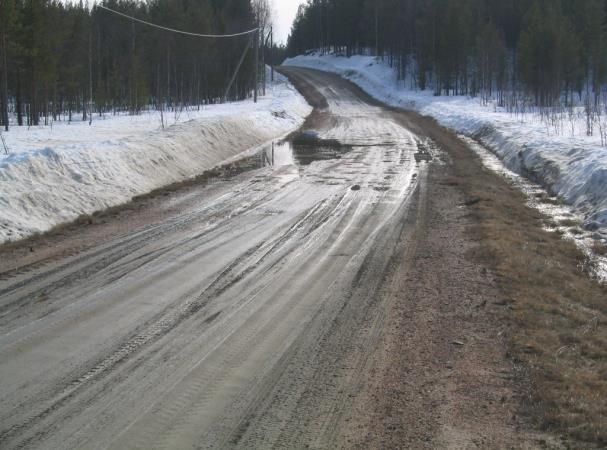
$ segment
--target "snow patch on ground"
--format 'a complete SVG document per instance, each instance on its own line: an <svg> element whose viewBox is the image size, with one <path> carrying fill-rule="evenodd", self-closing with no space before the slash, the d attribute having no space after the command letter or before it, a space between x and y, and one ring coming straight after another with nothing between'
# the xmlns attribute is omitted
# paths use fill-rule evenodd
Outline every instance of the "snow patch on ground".
<svg viewBox="0 0 607 450"><path fill-rule="evenodd" d="M607 233L607 149L601 146L600 136L585 136L582 115L566 126L571 130L562 130L557 133L532 114L516 116L498 108L495 104L481 105L478 98L435 96L429 91L417 91L405 88L405 83L398 80L396 71L377 58L369 56L358 56L346 57L333 55L309 54L286 60L285 65L313 68L336 73L352 81L378 100L394 106L416 110L422 114L434 117L443 125L478 140L502 159L508 168L537 182L576 209L583 217L585 226L591 230L600 228L603 233Z"/></svg>
<svg viewBox="0 0 607 450"><path fill-rule="evenodd" d="M2 134L10 151L10 155L0 155L0 242L22 238L37 232L44 232L56 225L73 220L79 216L127 202L134 197L171 183L182 181L219 165L254 147L259 146L299 128L312 109L285 78L277 74L277 81L269 85L267 93L255 105L252 100L228 104L208 106L199 111L164 114L171 125L162 130L159 113L149 113L138 116L117 116L95 117L91 126L86 122L54 123L52 127L14 127L7 133Z"/></svg>

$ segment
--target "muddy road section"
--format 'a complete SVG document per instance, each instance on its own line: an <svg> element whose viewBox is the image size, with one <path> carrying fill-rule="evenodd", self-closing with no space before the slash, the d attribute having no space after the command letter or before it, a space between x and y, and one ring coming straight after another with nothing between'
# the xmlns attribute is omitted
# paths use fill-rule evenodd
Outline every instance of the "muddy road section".
<svg viewBox="0 0 607 450"><path fill-rule="evenodd" d="M420 139L392 119L388 111L366 102L345 83L321 88L327 102L326 119L316 124L294 148L294 162L249 171L230 180L193 191L187 200L175 198L183 207L154 223L144 223L67 257L36 265L29 255L30 265L4 274L0 283L0 448L185 448L331 447L359 385L359 377L383 328L387 296L380 294L397 261L405 257L418 224L418 205L424 202L428 162L416 160Z"/></svg>
<svg viewBox="0 0 607 450"><path fill-rule="evenodd" d="M36 248L2 250L13 258L0 278L0 448L282 448L490 446L512 446L527 439L513 418L516 404L511 371L482 303L499 296L490 275L465 257L475 244L467 232L471 222L463 195L448 181L449 157L423 125L372 101L353 85L335 76L302 69L288 69L287 73L317 108L302 130L287 143L265 152L263 166L207 185L176 191L165 199L142 205L140 211L105 219L98 231L73 229L73 235L52 237Z"/></svg>
<svg viewBox="0 0 607 450"><path fill-rule="evenodd" d="M415 160L427 163L422 196L416 206L416 228L408 243L393 256L391 270L377 294L383 298L385 308L382 331L359 376L360 382L346 418L339 425L337 443L343 448L562 448L552 435L538 431L527 408L530 384L520 365L513 364L509 336L510 299L521 293L505 289L494 270L494 254L487 250L487 239L478 210L480 203L493 221L508 220L513 212L517 211L520 228L542 226L525 206L524 197L513 194L513 188L489 170L484 169L481 162L458 136L430 119L413 112L384 107L385 115L418 137ZM332 74L297 68L288 68L283 71L316 108L305 125L312 128L332 119L323 106L324 97L318 94L335 86L345 84L366 104L382 106L356 86ZM526 239L519 229L516 236Z"/></svg>

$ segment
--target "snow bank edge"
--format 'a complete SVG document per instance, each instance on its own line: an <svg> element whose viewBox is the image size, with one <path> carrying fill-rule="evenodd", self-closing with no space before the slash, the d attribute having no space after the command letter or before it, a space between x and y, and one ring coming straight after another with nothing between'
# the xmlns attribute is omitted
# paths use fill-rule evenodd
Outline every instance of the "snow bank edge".
<svg viewBox="0 0 607 450"><path fill-rule="evenodd" d="M134 197L176 182L183 181L234 159L250 150L282 137L299 128L312 109L294 87L284 82L269 98L266 105L233 114L186 122L169 128L110 142L100 142L98 148L75 149L65 148L48 148L0 159L0 243L22 239L37 233L48 231L55 226L75 220L80 215L89 214L128 202Z"/></svg>

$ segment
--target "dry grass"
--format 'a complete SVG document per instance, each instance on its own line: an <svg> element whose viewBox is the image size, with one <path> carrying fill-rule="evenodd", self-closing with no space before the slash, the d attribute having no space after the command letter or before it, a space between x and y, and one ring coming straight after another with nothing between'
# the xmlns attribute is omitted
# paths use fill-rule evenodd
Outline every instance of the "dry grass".
<svg viewBox="0 0 607 450"><path fill-rule="evenodd" d="M565 444L574 448L605 448L607 444L607 286L602 286L589 275L589 263L572 242L561 239L560 234L544 230L543 225L548 219L526 205L524 195L504 179L485 169L473 153L451 133L434 125L433 139L450 154L454 173L452 184L460 186L467 198L482 199L466 206L478 223L472 232L481 244L472 257L495 274L504 298L496 300L499 323L503 324L509 355L518 373L523 412L540 428L565 438ZM432 130L434 121L413 117L412 121Z"/></svg>
<svg viewBox="0 0 607 450"><path fill-rule="evenodd" d="M557 432L573 440L574 445L607 445L607 290L591 278L586 270L587 262L583 254L570 242L560 239L558 234L545 232L542 228L542 219L537 212L526 207L522 196L492 174L483 173L469 182L470 195L484 195L488 200L472 206L471 211L478 219L478 233L484 237L481 251L477 256L497 274L500 286L508 302L501 315L509 325L510 354L514 362L523 368L531 387L524 405L542 429Z"/></svg>
<svg viewBox="0 0 607 450"><path fill-rule="evenodd" d="M499 278L500 285L510 301L503 315L510 325L511 354L514 360L522 362L528 370L533 389L527 405L543 429L563 432L578 440L607 444L607 328L606 303L607 293L584 272L585 258L573 245L542 232L540 226L525 220L525 212L510 207L508 216L517 219L508 224L503 221L502 214L490 205L480 205L475 213L481 220L480 230L487 239L484 247L490 257L488 261Z"/></svg>
<svg viewBox="0 0 607 450"><path fill-rule="evenodd" d="M566 219L559 221L559 223L561 226L568 227L575 227L580 225L580 224L577 220L571 219Z"/></svg>

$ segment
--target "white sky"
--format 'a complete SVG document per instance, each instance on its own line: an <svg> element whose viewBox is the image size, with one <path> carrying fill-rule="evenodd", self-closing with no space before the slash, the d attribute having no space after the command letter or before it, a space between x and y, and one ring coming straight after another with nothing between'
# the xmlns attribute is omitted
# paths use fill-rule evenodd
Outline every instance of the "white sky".
<svg viewBox="0 0 607 450"><path fill-rule="evenodd" d="M275 22L275 38L276 42L286 44L287 39L291 28L292 23L296 15L299 5L305 1L303 0L272 0Z"/></svg>

